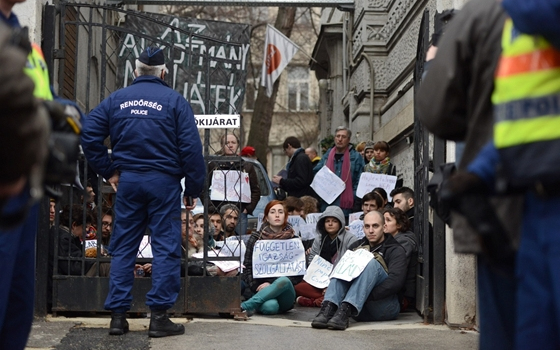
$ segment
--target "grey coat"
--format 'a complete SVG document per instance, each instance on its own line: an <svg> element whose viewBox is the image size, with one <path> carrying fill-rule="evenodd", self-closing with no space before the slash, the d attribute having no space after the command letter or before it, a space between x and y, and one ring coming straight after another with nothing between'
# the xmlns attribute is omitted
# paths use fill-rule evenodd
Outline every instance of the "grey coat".
<svg viewBox="0 0 560 350"><path fill-rule="evenodd" d="M345 218L342 209L337 206L329 206L321 215L317 223L317 230L320 234L315 239L312 246L311 251L307 258L307 263L310 264L314 257L316 255L320 254L324 240L327 236L327 232L325 230L325 219L328 217L333 217L339 220L341 224L341 227L338 233L338 237L341 242L337 250L338 254L335 262L335 266L344 254L350 245L358 240L356 236L346 230L345 225Z"/></svg>
<svg viewBox="0 0 560 350"><path fill-rule="evenodd" d="M431 63L430 67L416 97L416 110L420 120L428 130L440 138L457 141L465 141L465 150L458 168L464 170L475 157L483 146L491 139L493 128L493 110L491 99L493 88L494 74L501 52L501 38L504 21L506 16L499 2L483 0L473 0L468 2L448 25L439 45L436 57ZM494 207L515 244L518 242L522 205L522 197L508 196L494 200ZM480 247L477 236L464 217L452 212L454 243L455 251L459 253L480 253Z"/></svg>

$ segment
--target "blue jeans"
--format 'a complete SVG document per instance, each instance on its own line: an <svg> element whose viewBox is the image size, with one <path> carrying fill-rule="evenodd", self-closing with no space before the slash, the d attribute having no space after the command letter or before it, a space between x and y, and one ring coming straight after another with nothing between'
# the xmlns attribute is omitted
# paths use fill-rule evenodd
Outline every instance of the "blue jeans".
<svg viewBox="0 0 560 350"><path fill-rule="evenodd" d="M0 350L19 350L25 348L33 319L33 315L35 279L35 239L37 230L39 205L35 204L29 211L23 222L12 228L0 230L0 265L2 269L0 276ZM23 207L29 198L28 189L22 194L9 200L3 209L2 213L15 213L19 209Z"/></svg>
<svg viewBox="0 0 560 350"><path fill-rule="evenodd" d="M530 193L526 195L522 228L522 235L516 263L516 272L518 284L517 301L517 324L515 334L515 349L529 349L537 347L541 349L560 349L560 214L560 197L556 196L547 199L541 198Z"/></svg>
<svg viewBox="0 0 560 350"><path fill-rule="evenodd" d="M366 301L373 288L383 282L388 276L378 260L372 259L367 265L363 272L355 279L349 282L343 280L332 278L325 294L325 300L340 306L342 302L348 303L355 307L359 315L355 318L360 321L378 321L395 319L398 315L400 308L399 302L396 294L376 301Z"/></svg>
<svg viewBox="0 0 560 350"><path fill-rule="evenodd" d="M514 266L508 267L498 268L490 266L483 258L479 257L477 264L478 299L479 323L480 336L479 341L479 350L504 350L513 349L515 330L516 314L515 301L517 285L515 278Z"/></svg>
<svg viewBox="0 0 560 350"><path fill-rule="evenodd" d="M286 277L279 277L269 286L260 290L260 291L251 298L241 304L242 308L246 310L255 310L263 314L272 315L285 312L293 308L294 303L296 296L295 290L290 279Z"/></svg>

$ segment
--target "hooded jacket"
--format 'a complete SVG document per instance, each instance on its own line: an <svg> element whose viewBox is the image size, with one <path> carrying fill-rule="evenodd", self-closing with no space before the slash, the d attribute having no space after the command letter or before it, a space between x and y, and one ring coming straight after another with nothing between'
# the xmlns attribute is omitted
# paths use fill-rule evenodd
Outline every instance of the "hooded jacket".
<svg viewBox="0 0 560 350"><path fill-rule="evenodd" d="M348 247L351 250L362 249L361 247L367 248L370 252L374 251L382 255L389 271L388 276L384 281L374 287L369 296L367 301L373 301L382 299L391 295L401 293L405 285L407 273L407 259L405 250L397 241L394 237L389 234L384 234L385 239L379 246L371 247L366 236Z"/></svg>
<svg viewBox="0 0 560 350"><path fill-rule="evenodd" d="M321 215L317 223L317 230L320 234L315 239L312 246L311 251L307 258L307 264L311 263L315 255L320 254L322 248L326 238L327 238L328 234L325 229L325 221L327 217L334 217L341 223L341 227L336 238L339 239L339 245L337 251L338 255L334 263L335 266L342 256L349 248L349 246L358 241L356 236L347 231L344 225L345 219L342 209L337 206L329 206Z"/></svg>

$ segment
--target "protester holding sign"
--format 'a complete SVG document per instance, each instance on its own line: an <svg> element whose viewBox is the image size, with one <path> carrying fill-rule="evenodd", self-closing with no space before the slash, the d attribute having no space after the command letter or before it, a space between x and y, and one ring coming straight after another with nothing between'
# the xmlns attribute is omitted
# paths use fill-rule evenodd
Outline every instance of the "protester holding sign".
<svg viewBox="0 0 560 350"><path fill-rule="evenodd" d="M320 204L323 212L329 204L338 206L342 209L346 217L352 211L359 179L364 166L364 162L363 158L353 147L350 143L351 136L351 132L346 126L338 126L335 132L335 145L326 152L320 161L313 170L316 175L323 167L326 167L343 181L342 192L335 199L327 204L323 196ZM328 184L322 183L320 187L332 186L332 183ZM320 196L321 190L312 186Z"/></svg>
<svg viewBox="0 0 560 350"><path fill-rule="evenodd" d="M209 177L212 181L211 185L213 190L220 186L224 188L226 192L231 192L234 188L244 177L248 177L249 196L247 201L245 202L242 196L243 188L247 188L247 183L241 183L241 191L237 190L237 196L230 196L226 195L223 200L212 200L213 207L213 211L219 211L222 205L229 203L233 204L239 207L240 211L239 220L236 230L238 234L242 235L246 234L248 222L247 215L252 214L260 199L261 192L259 187L257 175L251 162L239 162L232 158L232 161L220 162L212 162L208 164L208 171ZM231 133L222 136L220 141L222 146L221 155L235 157L239 150L239 139L235 134ZM234 181L228 182L227 178L220 184L213 181L215 172L220 171L226 174L236 172L237 175Z"/></svg>
<svg viewBox="0 0 560 350"><path fill-rule="evenodd" d="M364 231L366 236L349 247L349 250L365 249L373 254L375 258L369 261L359 276L349 281L337 278L332 278L325 294L325 299L318 315L312 322L312 328L343 330L348 327L349 317L353 317L359 321L378 321L395 319L398 315L400 308L397 294L403 289L406 277L407 260L405 250L390 234L384 234L384 218L382 214L373 210L364 217ZM338 274L344 274L346 270L340 271L337 267ZM347 270L354 270L350 264Z"/></svg>
<svg viewBox="0 0 560 350"><path fill-rule="evenodd" d="M401 304L401 311L405 311L410 307L414 308L416 295L416 272L418 261L418 241L416 236L410 229L409 221L406 214L398 208L388 208L383 211L385 222L384 232L392 235L405 250L408 262L407 269L407 274L404 291L398 296Z"/></svg>
<svg viewBox="0 0 560 350"><path fill-rule="evenodd" d="M257 241L266 240L291 240L294 236L294 230L287 221L287 216L282 201L274 200L267 204L264 211L264 218L263 223L259 231L252 234L247 244L247 248L244 261L245 269L243 273L243 280L252 291L256 294L251 298L241 304L241 308L250 315L255 311L268 315L283 313L293 308L296 294L293 286L301 281L301 276L296 272L291 276L285 276L274 278L254 278L254 272L257 272L254 265L254 253ZM270 249L270 254L267 256L273 257L282 254L278 249ZM305 271L305 263L303 263L303 274ZM301 242L298 242L302 249Z"/></svg>
<svg viewBox="0 0 560 350"><path fill-rule="evenodd" d="M346 230L344 224L344 214L340 208L336 206L328 206L321 216L317 224L317 231L321 234L315 238L310 254L306 257L309 265L316 255L320 255L323 259L335 266L351 244L357 241L357 238ZM298 296L297 303L302 306L320 306L323 300L325 288L318 288L304 280L295 286L296 293Z"/></svg>

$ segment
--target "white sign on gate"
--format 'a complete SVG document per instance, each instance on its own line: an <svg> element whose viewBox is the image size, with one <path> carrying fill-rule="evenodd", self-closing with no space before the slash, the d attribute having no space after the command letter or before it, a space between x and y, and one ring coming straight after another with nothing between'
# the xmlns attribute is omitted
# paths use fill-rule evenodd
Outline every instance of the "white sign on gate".
<svg viewBox="0 0 560 350"><path fill-rule="evenodd" d="M324 259L318 255L315 255L312 261L308 267L305 275L303 279L305 281L314 287L322 289L328 287L330 280L329 276L333 268L333 264Z"/></svg>
<svg viewBox="0 0 560 350"><path fill-rule="evenodd" d="M261 278L304 275L306 270L306 261L304 248L300 238L293 238L286 240L260 240L256 241L253 250L252 260L253 278Z"/></svg>
<svg viewBox="0 0 560 350"><path fill-rule="evenodd" d="M388 201L391 201L390 193L395 187L397 180L397 176L381 174L376 174L367 172L363 172L360 177L360 178L356 192L356 196L362 199L364 195L370 192L375 188L380 187L386 191L388 195Z"/></svg>
<svg viewBox="0 0 560 350"><path fill-rule="evenodd" d="M331 278L335 278L340 279L347 281L351 281L359 276L363 271L369 262L374 258L373 254L365 249L359 249L355 251L347 251L340 260L333 271Z"/></svg>
<svg viewBox="0 0 560 350"><path fill-rule="evenodd" d="M230 170L226 171L222 170L214 170L213 172L211 186L211 192L210 199L216 201L238 202L249 203L251 202L251 191L248 173L234 170Z"/></svg>

